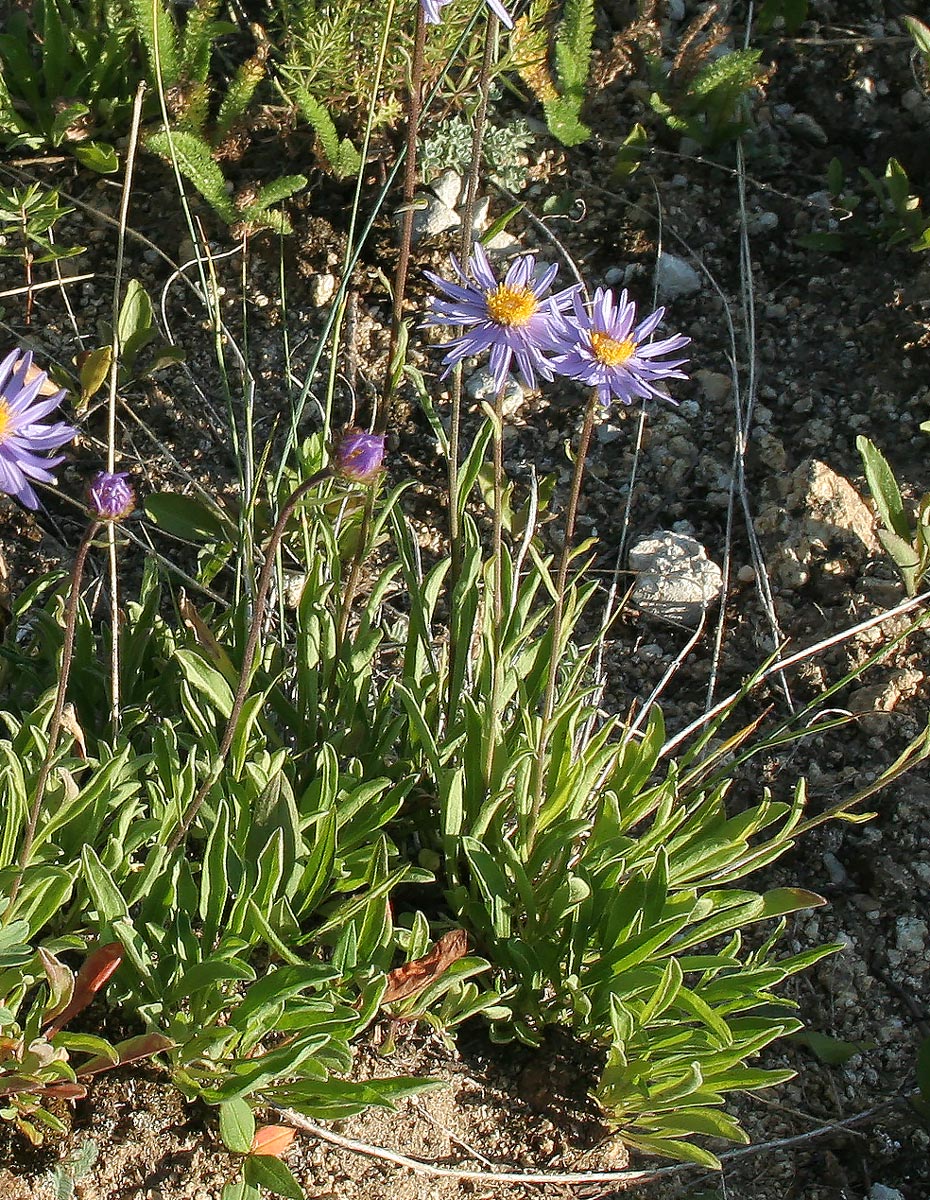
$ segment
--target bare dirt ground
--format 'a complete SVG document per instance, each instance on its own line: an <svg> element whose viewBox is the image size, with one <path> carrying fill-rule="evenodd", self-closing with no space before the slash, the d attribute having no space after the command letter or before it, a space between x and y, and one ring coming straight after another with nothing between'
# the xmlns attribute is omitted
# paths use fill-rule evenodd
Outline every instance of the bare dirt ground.
<svg viewBox="0 0 930 1200"><path fill-rule="evenodd" d="M709 163L668 134L626 188L608 182L613 152L641 112L628 78L618 78L591 106L596 141L567 153L541 135L525 198L537 208L553 192L583 199L585 218L551 224L592 285L622 281L648 305L660 250L699 270L699 288L668 301L668 327L692 336L694 379L676 391L680 407L651 408L640 439L638 409L616 413L598 432L590 461L581 529L600 538L605 589L622 548L658 528L690 531L719 563L731 551L719 658L714 660L714 621L662 697L667 725L678 729L703 710L712 676L717 698L734 688L784 638L792 650L844 630L899 603L904 591L876 543L849 531L861 514L851 499L815 545L805 540L811 459L864 490L854 437L865 432L885 449L911 497L930 489L926 436L917 427L930 416L930 260L863 234L834 256L801 247L797 236L829 227L823 189L828 161L839 156L851 183L860 164L880 175L895 154L930 208L930 102L915 86L897 4L858 0L842 5L821 1L799 40L773 36L762 43L773 71L747 158L744 219L734 158ZM930 1032L930 783L916 773L879 795L870 824L827 826L766 872L765 884L795 883L822 893L829 905L793 921L790 950L837 939L847 948L793 983L807 1028L858 1047L846 1063L829 1066L796 1041L775 1047L767 1062L794 1067L798 1078L775 1093L737 1100L734 1108L762 1151L726 1160L722 1176L690 1168L634 1191L653 1200L926 1200L930 1193L930 1136L900 1096L913 1089L917 1047ZM450 1052L422 1032L405 1033L390 1059L364 1047L360 1070L428 1073L450 1085L390 1113L376 1111L332 1127L343 1136L472 1172L623 1171L627 1156L601 1126L586 1094L592 1065L559 1038L541 1052L490 1046L476 1027ZM67 1114L72 1132L38 1151L0 1129L0 1200L76 1195L84 1200L216 1200L236 1170L206 1109L185 1103L155 1071L109 1076ZM737 782L735 804L807 776L815 811L873 778L927 722L927 637L915 632L835 705L861 713L859 720L751 766ZM215 371L202 314L177 283L167 293L174 334L188 349L188 367L129 391L121 436L144 490L184 484L179 467L223 489L232 472L225 416L212 401ZM338 264L344 216L321 175L295 216L299 235L287 244L288 304L278 302L276 246L255 244L249 262L250 351L258 389L259 434L270 429L289 387L282 370L281 327L288 323L298 375L325 313L314 300L314 280ZM421 1175L301 1134L286 1157L311 1198L420 1200L507 1195L613 1197L623 1185L525 1187ZM615 627L607 652L605 706L618 711L647 694L687 641L690 631L628 613ZM57 172L56 181L83 203L71 232L91 248L78 267L96 276L70 293L77 329L91 340L111 301L113 229L94 213L115 214L119 194L109 185ZM567 386L527 397L514 414L507 449L511 473L569 471L562 444L578 427L578 398ZM40 517L0 508L0 546L13 582L68 556L79 538L79 513L54 499ZM389 273L394 248L387 222L377 232L360 272L355 343L364 403L367 365L384 352L389 305L376 269ZM440 527L436 454L422 416L412 407L393 431L392 473L415 475L425 543ZM170 180L152 169L143 173L130 223L173 260L185 256ZM841 643L791 678L794 701L802 704L905 628L903 617ZM8 335L32 339L41 355L68 362L80 344L60 298L45 292L30 330L12 303L2 313ZM745 462L745 501L763 550L773 603L767 613L741 503L728 525L736 417L755 398ZM61 474L64 493L102 464L103 415L90 411L74 463ZM152 247L130 239L129 271L157 293L170 271ZM511 226L523 245L553 259L557 253L536 225L518 220ZM602 45L629 14L615 3L599 17ZM450 242L421 245L416 266L443 264ZM226 280L230 322L238 310L237 259ZM435 377L438 357L424 346L413 351ZM816 1130L864 1114L862 1122L819 1137ZM19 283L10 260L3 260L3 284ZM785 705L775 687L757 703Z"/></svg>

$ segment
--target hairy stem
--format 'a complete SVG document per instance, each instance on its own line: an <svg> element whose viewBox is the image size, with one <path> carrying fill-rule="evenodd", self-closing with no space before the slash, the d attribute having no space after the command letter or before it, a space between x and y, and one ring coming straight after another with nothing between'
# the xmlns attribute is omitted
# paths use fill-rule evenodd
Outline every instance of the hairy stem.
<svg viewBox="0 0 930 1200"><path fill-rule="evenodd" d="M470 166L463 205L459 257L464 269L471 253L474 237L473 222L478 187L495 46L497 42L498 18L489 10L481 70L477 84L478 100L471 149ZM461 573L462 555L458 502L458 477L461 435L462 366L458 363L452 372L448 470L449 533L451 550L450 591L453 595ZM458 655L469 652L469 647L459 646L454 639L450 647L449 685L447 723L451 726L455 718L453 689ZM460 327L455 330L455 336L461 336L464 330Z"/></svg>
<svg viewBox="0 0 930 1200"><path fill-rule="evenodd" d="M385 378L380 405L375 417L374 432L383 434L388 424L394 387L394 360L399 342L410 257L414 214L413 202L417 178L417 153L422 102L422 89L426 35L426 23L422 4L417 4L410 91L408 99L407 130L403 188L403 215L398 259L394 278L392 320Z"/></svg>
<svg viewBox="0 0 930 1200"><path fill-rule="evenodd" d="M486 748L485 769L485 780L489 790L492 782L495 751L497 746L500 723L499 705L502 663L503 626L502 545L502 516L504 476L503 467L503 400L506 388L506 379L495 395L492 444L493 466L492 560L493 580L493 613L491 679L491 724Z"/></svg>
<svg viewBox="0 0 930 1200"><path fill-rule="evenodd" d="M545 696L541 716L538 750L534 766L531 790L532 804L526 840L529 853L535 841L542 804L546 756L551 723L556 700L565 593L573 546L573 540L586 460L599 404L597 389L592 389L585 413L576 455L565 522L563 541L556 582L556 599L554 603L552 619L552 641Z"/></svg>

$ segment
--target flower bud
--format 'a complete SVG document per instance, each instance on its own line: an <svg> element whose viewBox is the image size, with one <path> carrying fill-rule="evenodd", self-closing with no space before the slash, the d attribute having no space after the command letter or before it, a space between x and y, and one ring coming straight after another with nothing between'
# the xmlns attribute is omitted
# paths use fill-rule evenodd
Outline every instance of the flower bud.
<svg viewBox="0 0 930 1200"><path fill-rule="evenodd" d="M129 515L135 508L135 494L133 488L126 481L128 472L109 473L102 470L94 479L89 490L91 508L95 516L101 521L120 521Z"/></svg>
<svg viewBox="0 0 930 1200"><path fill-rule="evenodd" d="M349 427L344 431L334 449L332 467L334 475L352 482L364 484L373 482L381 470L385 454L385 435L367 433L354 427Z"/></svg>

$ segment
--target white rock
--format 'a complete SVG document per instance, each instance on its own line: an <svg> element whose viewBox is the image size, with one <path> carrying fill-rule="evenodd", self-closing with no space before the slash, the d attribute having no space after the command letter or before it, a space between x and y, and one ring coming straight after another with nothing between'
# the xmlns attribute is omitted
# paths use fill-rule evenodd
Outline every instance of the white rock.
<svg viewBox="0 0 930 1200"><path fill-rule="evenodd" d="M696 293L701 288L701 278L698 272L685 260L673 254L662 252L659 257L657 267L657 287L660 297L666 300L671 300Z"/></svg>
<svg viewBox="0 0 930 1200"><path fill-rule="evenodd" d="M497 395L497 386L493 375L488 369L480 369L471 375L465 385L466 392L472 399L493 405ZM524 391L519 382L510 375L506 380L502 406L504 418L512 418L520 409L524 401Z"/></svg>
<svg viewBox="0 0 930 1200"><path fill-rule="evenodd" d="M505 230L501 230L493 238L482 244L490 257L507 257L518 248L520 244L517 238Z"/></svg>
<svg viewBox="0 0 930 1200"><path fill-rule="evenodd" d="M474 209L472 221L472 229L477 235L487 226L489 213L490 197L486 196L478 199Z"/></svg>
<svg viewBox="0 0 930 1200"><path fill-rule="evenodd" d="M452 169L447 169L434 180L430 182L429 187L439 200L449 208L453 210L457 208L462 191L462 177Z"/></svg>
<svg viewBox="0 0 930 1200"><path fill-rule="evenodd" d="M436 235L461 224L461 219L457 213L437 198L430 198L424 207L418 209L413 213L412 238L414 245L425 237Z"/></svg>
<svg viewBox="0 0 930 1200"><path fill-rule="evenodd" d="M705 549L692 537L670 531L659 531L635 544L630 553L630 567L637 575L631 601L646 614L663 619L691 625L697 624L702 613L721 592L723 582L720 568L708 558Z"/></svg>
<svg viewBox="0 0 930 1200"><path fill-rule="evenodd" d="M310 303L317 308L325 306L333 297L337 288L337 279L332 273L321 273L312 275L308 289Z"/></svg>

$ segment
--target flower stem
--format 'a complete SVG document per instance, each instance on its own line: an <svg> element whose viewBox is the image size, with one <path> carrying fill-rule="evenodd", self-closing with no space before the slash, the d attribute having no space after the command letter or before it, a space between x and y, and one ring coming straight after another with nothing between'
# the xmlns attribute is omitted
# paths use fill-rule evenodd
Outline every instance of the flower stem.
<svg viewBox="0 0 930 1200"><path fill-rule="evenodd" d="M471 253L474 236L473 224L485 131L491 75L497 38L498 20L493 11L489 10L482 63L477 85L478 101L472 138L470 164L463 206L459 256L462 265L466 264ZM458 495L458 478L461 436L462 364L457 364L452 374L448 469L449 532L451 553L450 591L453 595L461 574L462 550L460 531ZM455 718L453 687L459 653L468 653L469 648L460 646L454 638L450 648L449 687L447 706L447 724L451 726ZM462 327L455 330L455 336L462 336Z"/></svg>
<svg viewBox="0 0 930 1200"><path fill-rule="evenodd" d="M256 652L278 549L288 522L297 505L310 490L329 476L331 471L323 469L295 489L284 505L273 529L265 555L256 590L252 617L232 707L214 763L191 802L175 832L167 844L167 854L172 853L184 840L206 797L217 781L232 744L238 722L247 697L252 677Z"/></svg>
<svg viewBox="0 0 930 1200"><path fill-rule="evenodd" d="M485 767L486 787L491 788L495 752L499 739L499 712L503 637L502 538L503 476L503 400L506 389L506 379L503 386L498 389L495 398L492 443L493 467L492 561L493 579L493 607L491 679L491 695L490 699L491 719L486 748Z"/></svg>
<svg viewBox="0 0 930 1200"><path fill-rule="evenodd" d="M73 566L70 590L65 616L61 663L55 700L48 731L48 742L37 780L35 793L19 858L19 869L13 881L7 906L1 922L5 926L11 918L15 904L31 854L43 801L60 734L73 653L77 613L80 597L80 588L89 549L102 522L93 519L89 524L78 549Z"/></svg>
<svg viewBox="0 0 930 1200"><path fill-rule="evenodd" d="M552 641L545 696L541 716L538 747L531 787L532 805L526 837L527 854L531 853L536 838L543 799L544 780L549 734L556 700L565 593L572 554L574 534L586 460L599 404L597 389L592 389L586 409L575 460L555 589L556 593L552 617Z"/></svg>
<svg viewBox="0 0 930 1200"><path fill-rule="evenodd" d="M394 387L394 360L399 342L410 257L414 214L413 202L417 178L417 153L421 112L426 34L426 23L422 4L418 4L417 9L407 117L407 129L403 189L403 215L398 259L394 278L392 320L385 378L380 405L375 416L374 433L384 433L388 424Z"/></svg>

